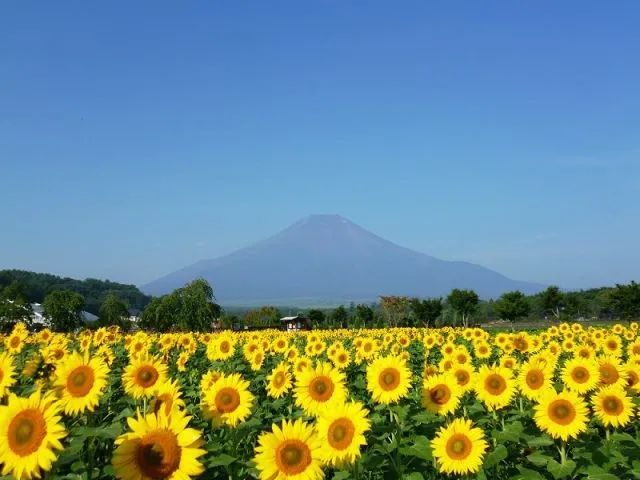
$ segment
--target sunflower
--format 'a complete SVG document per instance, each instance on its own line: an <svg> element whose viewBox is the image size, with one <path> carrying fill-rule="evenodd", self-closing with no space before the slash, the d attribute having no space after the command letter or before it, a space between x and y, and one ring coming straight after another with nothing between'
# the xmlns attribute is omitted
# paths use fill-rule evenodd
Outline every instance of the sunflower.
<svg viewBox="0 0 640 480"><path fill-rule="evenodd" d="M321 468L320 460L322 445L312 426L299 419L294 422L284 421L281 427L274 424L271 432L265 432L260 435L254 459L261 480L319 480L323 478L324 474Z"/></svg>
<svg viewBox="0 0 640 480"><path fill-rule="evenodd" d="M177 380L171 381L168 380L157 385L153 396L150 405L151 412L157 413L160 409L164 410L165 415L169 416L174 409L181 409L185 407L185 403L181 396L180 388Z"/></svg>
<svg viewBox="0 0 640 480"><path fill-rule="evenodd" d="M566 362L562 370L561 378L566 388L580 394L585 394L596 388L599 382L599 372L598 365L594 360L578 358L574 358Z"/></svg>
<svg viewBox="0 0 640 480"><path fill-rule="evenodd" d="M321 362L314 368L310 368L300 373L296 379L295 394L295 403L300 407L309 415L318 415L320 411L326 407L334 404L343 402L346 397L345 376L341 371L335 368L330 363Z"/></svg>
<svg viewBox="0 0 640 480"><path fill-rule="evenodd" d="M463 393L473 389L475 380L476 373L471 365L455 365L450 371L451 374L460 388Z"/></svg>
<svg viewBox="0 0 640 480"><path fill-rule="evenodd" d="M286 394L290 389L292 385L292 376L289 370L288 363L282 362L276 366L268 377L267 392L268 396L274 398L278 398Z"/></svg>
<svg viewBox="0 0 640 480"><path fill-rule="evenodd" d="M522 366L517 379L519 388L523 395L530 400L537 400L546 393L553 391L553 369L547 364L537 361L529 361Z"/></svg>
<svg viewBox="0 0 640 480"><path fill-rule="evenodd" d="M54 386L58 390L61 402L64 406L64 413L68 415L76 415L88 411L92 412L98 404L103 391L107 384L109 370L100 357L90 357L88 353L82 354L75 352L68 356L57 366Z"/></svg>
<svg viewBox="0 0 640 480"><path fill-rule="evenodd" d="M41 478L41 471L50 471L57 457L53 450L63 450L60 440L67 435L59 415L59 405L53 395L42 395L38 389L27 398L21 398L11 394L7 406L0 406L0 462L3 476L10 474L18 480L36 478Z"/></svg>
<svg viewBox="0 0 640 480"><path fill-rule="evenodd" d="M324 411L318 418L316 429L322 448L320 452L320 459L326 464L335 466L352 464L360 455L360 447L366 444L365 433L370 430L371 424L367 418L368 412L361 403L351 402L335 406L337 407Z"/></svg>
<svg viewBox="0 0 640 480"><path fill-rule="evenodd" d="M494 410L502 408L508 405L514 396L515 392L515 386L512 377L512 371L506 368L499 366L490 367L485 365L480 368L476 378L475 390L478 398L483 402L489 410Z"/></svg>
<svg viewBox="0 0 640 480"><path fill-rule="evenodd" d="M166 379L166 375L167 369L166 365L157 359L147 355L144 355L132 360L123 373L123 381L125 392L135 399L140 399L144 397L150 397L154 392L158 383L163 383Z"/></svg>
<svg viewBox="0 0 640 480"><path fill-rule="evenodd" d="M367 368L367 388L376 402L386 404L394 403L407 396L411 385L411 372L404 361L393 357L379 357L372 362Z"/></svg>
<svg viewBox="0 0 640 480"><path fill-rule="evenodd" d="M578 434L586 430L588 421L588 407L582 398L577 393L567 390L560 393L551 393L546 395L541 398L539 404L535 405L534 410L534 419L539 428L548 433L554 438L559 438L565 441L578 436Z"/></svg>
<svg viewBox="0 0 640 480"><path fill-rule="evenodd" d="M9 388L15 384L16 380L14 377L15 373L15 368L13 362L13 357L6 353L0 353L0 399L7 393L9 392Z"/></svg>
<svg viewBox="0 0 640 480"><path fill-rule="evenodd" d="M624 388L616 385L610 385L602 388L593 395L591 400L596 417L600 419L605 426L619 427L623 427L629 423L633 415L634 406L631 398L627 396Z"/></svg>
<svg viewBox="0 0 640 480"><path fill-rule="evenodd" d="M24 330L16 326L10 335L6 338L5 342L5 346L8 352L15 355L19 354L26 344L26 340L29 334Z"/></svg>
<svg viewBox="0 0 640 480"><path fill-rule="evenodd" d="M443 416L454 412L460 401L462 390L458 385L456 378L449 374L442 374L426 378L423 384L422 399L422 403L425 409L429 411Z"/></svg>
<svg viewBox="0 0 640 480"><path fill-rule="evenodd" d="M222 375L205 394L204 401L206 408L206 414L211 416L214 425L218 426L224 424L235 427L250 416L254 398L253 394L249 390L249 382L243 379L239 373Z"/></svg>
<svg viewBox="0 0 640 480"><path fill-rule="evenodd" d="M348 351L340 346L336 351L332 358L332 361L336 367L342 370L348 367L351 362L351 357Z"/></svg>
<svg viewBox="0 0 640 480"><path fill-rule="evenodd" d="M205 469L198 459L207 452L199 447L202 447L201 432L187 427L190 418L181 411L176 410L168 417L161 408L157 413L142 415L138 412L137 417L127 419L131 431L121 435L115 441L116 447L112 459L112 464L117 478L125 480L148 480L155 479L186 480L201 474Z"/></svg>
<svg viewBox="0 0 640 480"><path fill-rule="evenodd" d="M479 471L483 462L483 457L488 447L484 433L480 428L474 427L471 420L463 419L455 419L449 425L441 427L436 436L431 442L434 457L437 461L438 470L442 473L464 475L470 473L475 473Z"/></svg>
<svg viewBox="0 0 640 480"><path fill-rule="evenodd" d="M627 378L628 374L625 367L616 356L606 355L598 358L599 371L600 375L600 384L604 386L611 385L618 385L622 386L626 385Z"/></svg>

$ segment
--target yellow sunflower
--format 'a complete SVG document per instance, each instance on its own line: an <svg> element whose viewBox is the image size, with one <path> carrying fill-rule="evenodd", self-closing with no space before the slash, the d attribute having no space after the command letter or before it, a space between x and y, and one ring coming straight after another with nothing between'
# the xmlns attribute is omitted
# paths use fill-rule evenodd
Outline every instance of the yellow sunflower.
<svg viewBox="0 0 640 480"><path fill-rule="evenodd" d="M0 400L7 393L9 392L9 388L15 384L16 380L14 377L15 373L15 368L13 362L13 356L6 353L0 353Z"/></svg>
<svg viewBox="0 0 640 480"><path fill-rule="evenodd" d="M618 358L612 355L605 355L598 358L599 371L600 375L600 384L604 386L611 385L617 385L622 386L626 385L627 378L628 374L625 367Z"/></svg>
<svg viewBox="0 0 640 480"><path fill-rule="evenodd" d="M330 363L320 362L315 368L309 368L298 375L296 380L295 391L295 401L298 406L302 408L307 414L316 416L325 408L336 403L340 403L344 401L346 397L345 376L341 371L335 368Z"/></svg>
<svg viewBox="0 0 640 480"><path fill-rule="evenodd" d="M166 365L159 360L145 354L133 359L129 365L127 365L123 374L123 381L125 392L135 399L140 399L146 397L150 397L154 392L158 383L163 383L166 379L166 375L167 369Z"/></svg>
<svg viewBox="0 0 640 480"><path fill-rule="evenodd" d="M173 381L174 382L168 380L157 385L154 394L150 403L150 408L151 412L156 413L160 410L164 410L165 415L170 415L173 410L185 408L185 403L181 396L180 388L177 380Z"/></svg>
<svg viewBox="0 0 640 480"><path fill-rule="evenodd" d="M292 376L289 370L288 363L282 362L276 366L267 378L267 395L273 398L279 398L287 393L290 389L292 385Z"/></svg>
<svg viewBox="0 0 640 480"><path fill-rule="evenodd" d="M560 393L551 393L541 398L539 403L534 408L534 419L539 428L548 433L554 438L559 438L566 441L570 438L575 438L580 433L586 430L588 421L588 407L582 398L576 393L572 391L566 390Z"/></svg>
<svg viewBox="0 0 640 480"><path fill-rule="evenodd" d="M513 398L515 393L515 386L512 375L512 371L506 368L499 366L495 366L491 367L484 365L480 369L476 377L475 391L477 396L486 406L490 410L496 410L507 406Z"/></svg>
<svg viewBox="0 0 640 480"><path fill-rule="evenodd" d="M322 448L320 452L320 459L326 464L335 466L352 464L360 455L360 447L366 444L365 433L370 430L371 424L367 418L368 412L360 402L350 402L341 404L325 411L318 418L316 429Z"/></svg>
<svg viewBox="0 0 640 480"><path fill-rule="evenodd" d="M591 399L595 415L605 426L622 427L628 424L633 416L634 406L631 398L627 396L623 387L615 385L611 385L602 388L593 395Z"/></svg>
<svg viewBox="0 0 640 480"><path fill-rule="evenodd" d="M430 377L424 380L422 395L422 403L425 409L429 411L443 416L454 412L459 404L462 392L461 388L459 387L455 377L449 374L441 374L439 375Z"/></svg>
<svg viewBox="0 0 640 480"><path fill-rule="evenodd" d="M312 426L299 419L294 422L284 421L281 427L274 424L271 432L265 432L260 435L254 459L261 480L321 480L324 476L320 462L320 458L322 446Z"/></svg>
<svg viewBox="0 0 640 480"><path fill-rule="evenodd" d="M249 390L249 382L243 379L240 374L236 373L235 374L223 375L211 386L210 390L205 393L204 401L206 408L205 413L210 416L214 424L217 426L224 424L235 428L240 422L244 421L250 416L254 398L253 394Z"/></svg>
<svg viewBox="0 0 640 480"><path fill-rule="evenodd" d="M466 365L457 365L452 368L450 372L453 377L463 393L473 389L475 380L476 373L472 366L464 364Z"/></svg>
<svg viewBox="0 0 640 480"><path fill-rule="evenodd" d="M529 361L522 366L518 376L518 385L520 390L525 397L531 400L537 400L546 393L553 391L553 369L547 364L537 361Z"/></svg>
<svg viewBox="0 0 640 480"><path fill-rule="evenodd" d="M54 386L58 391L66 415L76 415L88 411L92 412L98 404L107 383L109 370L100 357L90 357L88 353L82 354L75 352L63 360L57 367Z"/></svg>
<svg viewBox="0 0 640 480"><path fill-rule="evenodd" d="M181 411L174 410L170 416L165 415L162 408L157 413L142 415L138 411L137 418L128 418L128 424L131 431L124 434L115 440L116 448L113 454L112 461L116 477L125 480L153 480L157 479L176 480L187 480L202 473L205 469L198 459L207 452L200 448L202 444L201 432L187 427L190 418Z"/></svg>
<svg viewBox="0 0 640 480"><path fill-rule="evenodd" d="M580 394L585 394L597 387L600 376L597 362L591 359L575 358L565 362L561 375L561 378L566 388Z"/></svg>
<svg viewBox="0 0 640 480"><path fill-rule="evenodd" d="M484 433L480 428L474 427L471 420L461 419L455 419L449 425L441 427L435 438L431 442L434 457L437 462L437 468L441 473L462 475L479 472L482 465L484 455L488 447Z"/></svg>
<svg viewBox="0 0 640 480"><path fill-rule="evenodd" d="M63 450L60 440L67 435L61 421L60 412L58 403L53 395L43 395L37 390L27 398L21 398L11 394L7 406L0 406L0 460L3 475L10 475L19 480L37 478L42 477L42 471L50 471L56 459L55 450Z"/></svg>
<svg viewBox="0 0 640 480"><path fill-rule="evenodd" d="M379 357L372 362L367 368L367 388L376 402L384 404L389 404L394 403L407 396L411 385L411 372L404 361L393 357Z"/></svg>

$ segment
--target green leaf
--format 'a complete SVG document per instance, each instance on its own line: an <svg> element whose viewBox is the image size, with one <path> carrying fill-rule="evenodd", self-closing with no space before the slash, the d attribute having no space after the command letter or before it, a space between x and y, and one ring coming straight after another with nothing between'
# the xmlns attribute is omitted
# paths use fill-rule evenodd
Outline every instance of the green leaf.
<svg viewBox="0 0 640 480"><path fill-rule="evenodd" d="M597 473L595 474L589 474L586 479L587 480L619 480L621 479L617 476L613 474L609 473Z"/></svg>
<svg viewBox="0 0 640 480"><path fill-rule="evenodd" d="M492 467L497 464L501 461L507 458L508 452L504 445L498 445L495 449L488 454L484 462L484 468L487 469Z"/></svg>
<svg viewBox="0 0 640 480"><path fill-rule="evenodd" d="M351 478L351 475L349 471L338 471L334 473L333 480L345 480Z"/></svg>
<svg viewBox="0 0 640 480"><path fill-rule="evenodd" d="M402 477L403 480L424 480L424 478L422 474L418 472L411 472L413 473L404 474Z"/></svg>
<svg viewBox="0 0 640 480"><path fill-rule="evenodd" d="M528 469L523 467L518 467L519 473L509 478L509 480L545 480L545 477L539 473L533 470Z"/></svg>
<svg viewBox="0 0 640 480"><path fill-rule="evenodd" d="M524 428L521 422L516 421L512 423L505 426L504 430L500 431L495 430L492 432L495 439L502 443L505 442L513 442L517 443L519 440Z"/></svg>
<svg viewBox="0 0 640 480"><path fill-rule="evenodd" d="M526 437L526 442L527 446L533 448L549 446L553 445L554 443L553 439L547 435L540 435L538 436Z"/></svg>
<svg viewBox="0 0 640 480"><path fill-rule="evenodd" d="M564 464L559 464L555 459L550 459L547 465L547 469L552 475L555 479L559 479L567 477L574 471L576 467L576 463L571 460L566 460Z"/></svg>
<svg viewBox="0 0 640 480"><path fill-rule="evenodd" d="M431 446L430 441L427 437L423 436L416 436L414 439L414 443L409 447L404 447L400 449L400 453L404 456L413 457L419 458L426 461L432 461L432 450Z"/></svg>
<svg viewBox="0 0 640 480"><path fill-rule="evenodd" d="M551 457L540 452L535 452L527 456L527 458L530 462L536 466L541 467L546 466Z"/></svg>
<svg viewBox="0 0 640 480"><path fill-rule="evenodd" d="M227 466L236 461L236 458L231 456L223 453L211 458L208 462L208 467L223 466Z"/></svg>

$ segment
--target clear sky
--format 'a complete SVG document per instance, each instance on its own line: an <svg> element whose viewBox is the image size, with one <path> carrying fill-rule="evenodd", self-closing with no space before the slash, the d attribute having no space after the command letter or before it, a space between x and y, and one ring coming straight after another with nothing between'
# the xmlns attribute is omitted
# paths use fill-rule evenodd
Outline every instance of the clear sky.
<svg viewBox="0 0 640 480"><path fill-rule="evenodd" d="M259 240L311 213L337 213L394 242L444 259L469 260L518 279L583 288L640 278L640 1L349 2L345 1L39 2L22 1L0 4L0 268L20 268L79 277L90 276L140 284L202 258L211 258Z"/></svg>

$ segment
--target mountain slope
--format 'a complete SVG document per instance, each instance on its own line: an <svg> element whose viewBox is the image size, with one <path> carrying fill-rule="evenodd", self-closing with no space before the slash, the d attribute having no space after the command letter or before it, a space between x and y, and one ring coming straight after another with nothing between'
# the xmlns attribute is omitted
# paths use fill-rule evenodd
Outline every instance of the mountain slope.
<svg viewBox="0 0 640 480"><path fill-rule="evenodd" d="M204 277L213 285L218 300L224 304L272 302L289 303L314 303L326 301L375 300L379 295L444 296L453 288L472 288L483 298L495 297L505 291L518 289L526 293L533 293L543 289L541 285L512 280L492 270L466 262L444 261L397 245L381 238L338 215L313 215L297 222L274 236L225 256L210 260L202 260L141 287L143 291L156 295L166 293L198 277Z"/></svg>

